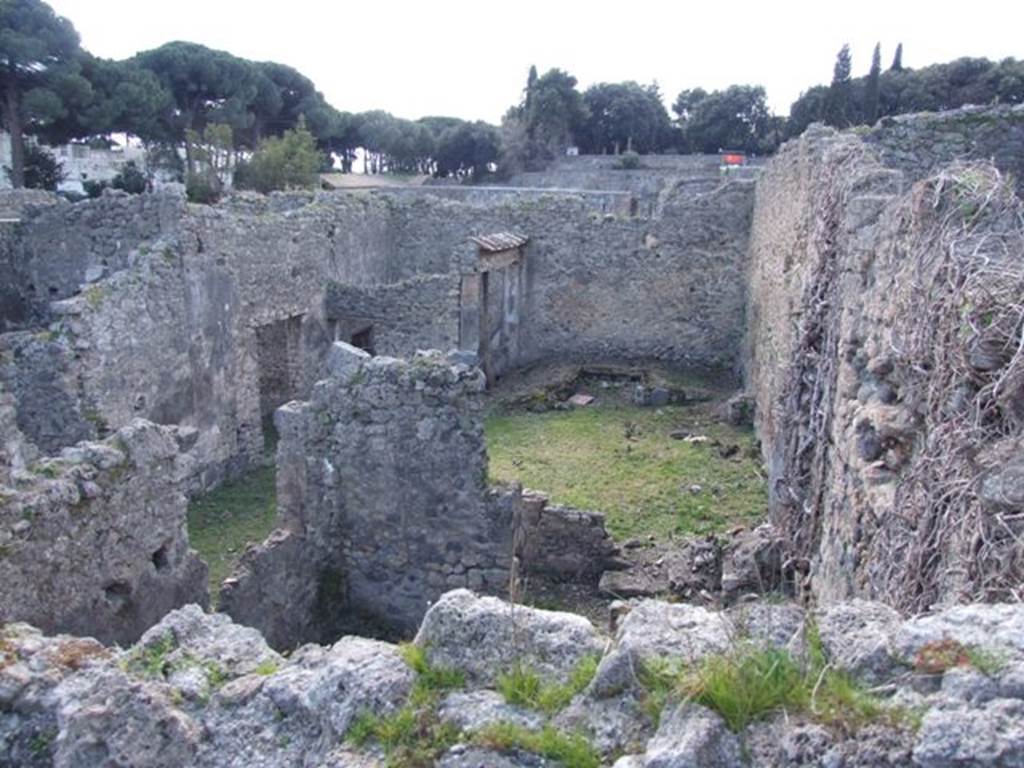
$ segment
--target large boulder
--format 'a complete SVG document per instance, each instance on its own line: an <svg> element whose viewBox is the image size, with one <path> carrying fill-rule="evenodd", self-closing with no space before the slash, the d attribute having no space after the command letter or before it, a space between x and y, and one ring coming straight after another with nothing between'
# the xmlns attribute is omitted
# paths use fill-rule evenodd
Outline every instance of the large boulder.
<svg viewBox="0 0 1024 768"><path fill-rule="evenodd" d="M424 648L432 664L463 670L469 682L478 685L493 684L498 675L517 665L533 668L545 679L564 681L575 666L586 656L603 652L604 643L591 623L579 615L537 609L508 603L493 597L480 597L464 588L445 593L427 612L415 640L416 644Z"/></svg>

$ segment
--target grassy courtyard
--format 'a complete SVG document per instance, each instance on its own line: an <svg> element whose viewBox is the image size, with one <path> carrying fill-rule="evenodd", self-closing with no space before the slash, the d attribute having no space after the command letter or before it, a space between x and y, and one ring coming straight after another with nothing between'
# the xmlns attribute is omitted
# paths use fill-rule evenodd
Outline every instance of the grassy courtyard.
<svg viewBox="0 0 1024 768"><path fill-rule="evenodd" d="M535 413L518 410L493 412L486 423L491 482L517 481L530 488L547 492L554 502L604 512L610 533L620 539L652 534L658 537L719 532L764 516L767 506L767 488L755 450L753 432L716 421L709 405L668 406L658 409L611 404ZM690 443L669 436L678 429L708 439ZM728 459L721 456L726 446L738 447Z"/></svg>
<svg viewBox="0 0 1024 768"><path fill-rule="evenodd" d="M209 565L209 578L211 596L215 602L221 582L228 577L241 555L249 544L261 542L272 531L276 512L275 466L271 465L259 468L218 488L191 502L188 511L188 526L191 545Z"/></svg>

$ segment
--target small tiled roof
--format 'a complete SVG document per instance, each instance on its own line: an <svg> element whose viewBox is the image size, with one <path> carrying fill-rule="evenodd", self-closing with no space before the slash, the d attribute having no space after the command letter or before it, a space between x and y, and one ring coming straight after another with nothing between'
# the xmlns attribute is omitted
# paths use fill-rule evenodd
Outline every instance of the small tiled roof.
<svg viewBox="0 0 1024 768"><path fill-rule="evenodd" d="M527 243L529 238L525 236L509 232L499 232L491 234L470 237L471 241L478 245L482 250L490 252L500 252L517 248Z"/></svg>

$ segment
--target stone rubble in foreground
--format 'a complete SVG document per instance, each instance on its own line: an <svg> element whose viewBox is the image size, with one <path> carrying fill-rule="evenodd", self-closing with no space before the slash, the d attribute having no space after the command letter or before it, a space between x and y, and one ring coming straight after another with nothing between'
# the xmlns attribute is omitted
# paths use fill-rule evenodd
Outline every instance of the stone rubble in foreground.
<svg viewBox="0 0 1024 768"><path fill-rule="evenodd" d="M602 755L602 764L622 768L758 766L1024 766L1024 605L960 605L923 617L903 619L882 604L858 601L834 604L810 616L792 603L757 602L720 611L653 600L634 601L610 637L578 615L522 607L460 589L446 593L426 614L416 639L431 665L462 669L466 687L443 695L436 713L464 734L436 763L447 768L506 768L560 765L543 757L516 750L494 751L473 742L471 733L498 721L537 731L547 723L566 733L581 733ZM170 613L127 650L68 635L45 636L25 623L0 629L0 766L153 766L320 766L384 768L388 758L371 742L359 749L345 737L362 712L386 715L403 707L417 679L396 645L349 635L330 646L304 645L285 657L272 650L257 631L191 605ZM669 700L657 726L650 720L637 670L656 660L675 659L690 665L733 648L741 636L755 643L783 648L799 659L806 654L809 619L817 626L823 649L834 665L921 715L917 729L872 725L843 734L797 716L772 716L733 734L718 714L695 703ZM601 658L590 684L554 716L507 704L496 689L496 675L517 663L536 670L544 681L563 681L588 653ZM993 662L982 672L966 665L928 674L912 667L921 649L952 641L984 652Z"/></svg>

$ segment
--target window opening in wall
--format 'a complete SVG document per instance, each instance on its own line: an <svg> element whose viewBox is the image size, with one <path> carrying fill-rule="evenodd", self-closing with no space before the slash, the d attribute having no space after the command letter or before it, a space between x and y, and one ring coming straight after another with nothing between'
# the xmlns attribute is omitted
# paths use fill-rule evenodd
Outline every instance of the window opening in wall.
<svg viewBox="0 0 1024 768"><path fill-rule="evenodd" d="M372 355L375 354L373 343L373 329L372 325L364 328L352 334L350 341L351 345L361 349Z"/></svg>

